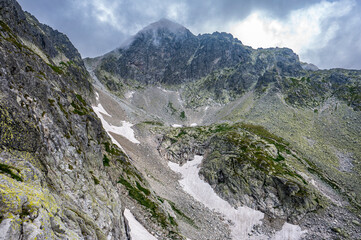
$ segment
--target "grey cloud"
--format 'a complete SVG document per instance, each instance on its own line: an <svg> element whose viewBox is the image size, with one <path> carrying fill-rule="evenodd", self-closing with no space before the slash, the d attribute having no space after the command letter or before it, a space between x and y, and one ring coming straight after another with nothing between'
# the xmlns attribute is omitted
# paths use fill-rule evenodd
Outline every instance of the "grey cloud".
<svg viewBox="0 0 361 240"><path fill-rule="evenodd" d="M335 37L331 39L325 47L318 49L311 50L304 55L306 60L312 62L321 68L338 68L361 69L361 27L360 29L361 21L361 6L357 5L352 11L351 13L344 17L339 19L337 23L339 28L335 35ZM324 27L325 29L330 22L326 22Z"/></svg>
<svg viewBox="0 0 361 240"><path fill-rule="evenodd" d="M264 10L278 18L285 18L290 11L306 7L321 0L314 0L301 1L297 0L279 0L275 1L263 0L210 0L206 1L200 0L171 0L167 1L157 0L102 0L108 5L117 1L118 7L113 8L117 25L115 26L98 20L95 14L97 10L90 4L93 0L64 0L60 1L48 0L18 0L22 7L37 17L40 21L49 25L68 35L68 36L84 57L101 55L117 47L132 34L149 24L164 17L169 17L169 11L168 7L174 4L182 4L182 9L178 10L182 15L172 19L189 28L196 34L201 32L209 26L217 26L217 31L222 31L222 27L231 21L242 20L255 10ZM342 27L337 36L331 40L329 45L324 48L307 52L306 59L323 67L330 67L339 66L351 68L361 68L361 61L354 61L360 58L360 50L355 51L355 47L349 46L359 41L360 33L355 30ZM350 24L350 18L344 18L339 25ZM351 13L360 16L359 10ZM339 52L334 46L340 46ZM82 2L87 4L78 7ZM339 57L333 59L331 55Z"/></svg>

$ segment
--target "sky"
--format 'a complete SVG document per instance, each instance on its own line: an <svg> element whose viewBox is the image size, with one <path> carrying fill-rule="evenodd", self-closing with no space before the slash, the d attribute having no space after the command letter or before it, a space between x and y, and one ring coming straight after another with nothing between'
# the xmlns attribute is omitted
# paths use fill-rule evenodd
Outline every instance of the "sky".
<svg viewBox="0 0 361 240"><path fill-rule="evenodd" d="M102 55L118 47L130 37L149 24L163 18L167 18L186 27L195 35L216 32L227 32L238 38L244 44L254 48L281 47L287 47L293 49L300 57L301 61L315 64L320 68L336 68L361 69L361 1L357 0L226 0L84 0L18 0L23 9L31 13L40 21L66 34L80 52L83 57L93 57Z"/></svg>

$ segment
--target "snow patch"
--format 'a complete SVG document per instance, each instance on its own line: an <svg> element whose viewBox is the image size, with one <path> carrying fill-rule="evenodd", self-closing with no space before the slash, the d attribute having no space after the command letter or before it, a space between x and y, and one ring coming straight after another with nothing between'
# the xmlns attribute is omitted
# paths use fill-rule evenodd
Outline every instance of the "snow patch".
<svg viewBox="0 0 361 240"><path fill-rule="evenodd" d="M99 102L98 106L93 106L93 109L96 114L100 119L102 123L103 127L108 133L108 134L112 140L113 143L115 144L123 150L123 149L120 145L109 133L110 132L120 135L126 138L130 141L134 143L139 144L140 142L136 139L134 135L134 131L131 127L134 125L130 123L125 121L121 121L122 125L123 126L114 126L110 124L104 119L103 114L108 116L110 117L112 116L108 113L106 111L100 103Z"/></svg>
<svg viewBox="0 0 361 240"><path fill-rule="evenodd" d="M132 98L135 92L136 91L130 91L126 93L125 94L125 98L128 99Z"/></svg>
<svg viewBox="0 0 361 240"><path fill-rule="evenodd" d="M193 123L189 126L194 127L198 126L198 124L197 123Z"/></svg>
<svg viewBox="0 0 361 240"><path fill-rule="evenodd" d="M133 240L158 240L146 230L143 225L142 225L136 220L134 216L129 209L125 209L124 212L124 216L128 222L130 230L130 235L132 239Z"/></svg>
<svg viewBox="0 0 361 240"><path fill-rule="evenodd" d="M225 215L226 223L233 222L230 225L232 237L234 239L250 239L249 234L255 225L261 225L262 223L260 220L264 217L263 213L247 207L240 207L236 209L229 204L229 203L218 196L214 191L210 185L201 179L198 174L199 172L199 166L203 160L203 156L196 155L193 161L189 161L181 167L175 163L169 162L169 166L172 170L181 174L183 178L179 182L183 189L198 201L202 203L208 208Z"/></svg>
<svg viewBox="0 0 361 240"><path fill-rule="evenodd" d="M182 125L178 124L173 124L172 127L177 128L182 127Z"/></svg>
<svg viewBox="0 0 361 240"><path fill-rule="evenodd" d="M300 227L297 225L293 225L286 222L283 226L281 230L277 232L276 233L272 238L272 240L286 240L284 239L291 240L296 240L301 238L307 232L306 230L302 231L301 227Z"/></svg>
<svg viewBox="0 0 361 240"><path fill-rule="evenodd" d="M96 96L96 100L99 101L99 96L98 92L95 92Z"/></svg>
<svg viewBox="0 0 361 240"><path fill-rule="evenodd" d="M112 116L103 108L103 107L99 102L98 106L94 106L92 107L94 111L98 116L100 118L98 114L99 113L106 115L110 117Z"/></svg>

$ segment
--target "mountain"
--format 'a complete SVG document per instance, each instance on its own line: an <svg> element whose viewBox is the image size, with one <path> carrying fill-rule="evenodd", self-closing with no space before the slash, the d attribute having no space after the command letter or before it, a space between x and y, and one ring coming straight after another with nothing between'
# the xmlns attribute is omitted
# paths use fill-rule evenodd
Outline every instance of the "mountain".
<svg viewBox="0 0 361 240"><path fill-rule="evenodd" d="M124 216L126 206L125 202L131 200L127 207L137 206L137 214L147 217L149 224L159 237L180 238L156 195L148 190L149 185L140 172L133 167L128 156L114 144L102 127L101 122L94 112L90 102L95 100L94 89L90 82L90 77L78 52L65 35L40 23L31 15L23 11L17 2L12 0L1 0L0 5L0 29L1 33L0 42L1 81L0 116L0 239L129 239L128 219ZM119 182L126 183L126 187L121 188ZM137 202L128 195L137 197ZM142 205L151 206L148 210Z"/></svg>
<svg viewBox="0 0 361 240"><path fill-rule="evenodd" d="M254 231L251 238L258 234L272 236L271 229L281 229L284 221L307 230L308 234L302 235L306 239L333 238L337 236L355 238L361 233L357 229L361 193L360 184L360 135L361 71L340 69L320 70L313 65L300 62L298 56L290 49L284 48L254 49L244 45L230 34L220 33L194 35L187 29L167 20L162 20L146 27L129 40L127 45L97 58L84 60L88 68L97 80L97 90L110 91L142 136L155 136L158 140L158 150L169 163L190 164L195 155L204 156L198 174L215 192L234 207L245 206L261 211L264 215L262 228ZM137 167L149 172L142 161ZM183 175L182 185L187 181ZM327 224L336 220L338 224ZM351 224L341 226L340 222ZM293 235L290 239L299 239ZM161 188L153 183L154 188Z"/></svg>
<svg viewBox="0 0 361 240"><path fill-rule="evenodd" d="M35 17L23 11L15 0L0 0L0 202L0 239L205 239L357 239L361 237L360 222L361 191L360 108L360 71L338 69L320 70L300 62L293 50L283 48L252 49L226 33L205 34L196 36L179 24L163 19L146 27L117 49L100 57L82 60L80 54L65 35L37 21Z"/></svg>

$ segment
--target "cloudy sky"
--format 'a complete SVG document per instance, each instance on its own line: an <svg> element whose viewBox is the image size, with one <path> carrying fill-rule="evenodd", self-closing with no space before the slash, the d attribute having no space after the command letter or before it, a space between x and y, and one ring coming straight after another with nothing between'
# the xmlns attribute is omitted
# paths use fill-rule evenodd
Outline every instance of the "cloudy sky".
<svg viewBox="0 0 361 240"><path fill-rule="evenodd" d="M18 0L24 10L28 11L34 15L42 22L66 34L78 49L83 57L92 57L101 55L116 48L129 37L147 25L162 18L167 18L183 25L189 29L195 34L204 33L210 33L215 31L231 33L245 44L255 48L262 47L290 47L300 56L301 61L314 63L321 68L331 68L336 67L361 69L361 1L355 0L250 0L109 0Z"/></svg>

